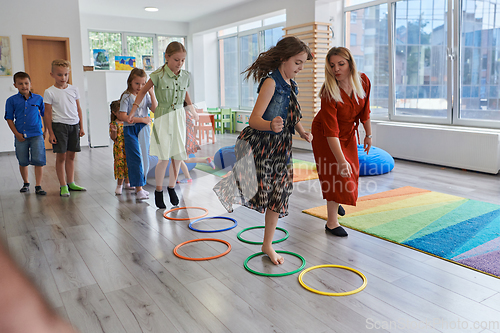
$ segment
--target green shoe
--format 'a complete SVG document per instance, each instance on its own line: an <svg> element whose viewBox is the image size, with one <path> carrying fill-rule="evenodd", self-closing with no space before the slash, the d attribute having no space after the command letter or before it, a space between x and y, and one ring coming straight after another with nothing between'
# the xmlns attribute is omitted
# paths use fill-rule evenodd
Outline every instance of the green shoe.
<svg viewBox="0 0 500 333"><path fill-rule="evenodd" d="M68 183L68 187L70 191L86 191L86 188L82 187L78 185L77 186L74 182L69 184Z"/></svg>
<svg viewBox="0 0 500 333"><path fill-rule="evenodd" d="M69 197L70 195L68 188L68 186L61 186L60 189L60 196L65 197Z"/></svg>

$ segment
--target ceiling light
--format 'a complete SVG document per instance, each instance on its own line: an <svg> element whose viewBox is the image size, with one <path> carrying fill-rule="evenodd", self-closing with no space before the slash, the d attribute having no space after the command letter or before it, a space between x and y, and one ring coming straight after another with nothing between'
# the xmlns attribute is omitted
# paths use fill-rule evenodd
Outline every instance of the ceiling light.
<svg viewBox="0 0 500 333"><path fill-rule="evenodd" d="M159 9L155 7L145 7L144 9L146 10L144 11L155 12L159 11Z"/></svg>

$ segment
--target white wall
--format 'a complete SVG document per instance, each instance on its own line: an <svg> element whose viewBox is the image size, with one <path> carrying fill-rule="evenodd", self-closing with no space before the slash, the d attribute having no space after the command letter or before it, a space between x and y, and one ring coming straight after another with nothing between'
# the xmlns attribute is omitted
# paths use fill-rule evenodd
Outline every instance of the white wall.
<svg viewBox="0 0 500 333"><path fill-rule="evenodd" d="M343 46L343 8L342 6L343 0L317 0L315 8L315 22L326 22L330 23L333 31L333 36L331 46Z"/></svg>
<svg viewBox="0 0 500 333"><path fill-rule="evenodd" d="M93 30L142 33L166 35L171 36L187 36L189 32L188 29L189 24L186 22L178 22L155 20L138 19L130 18L125 18L113 16L95 15L86 14L82 13L80 16L83 59L85 65L91 65L88 40L88 31Z"/></svg>
<svg viewBox="0 0 500 333"><path fill-rule="evenodd" d="M32 35L66 37L70 39L70 50L72 66L72 84L78 87L82 96L81 105L85 105L83 76L82 49L78 0L53 0L49 1L29 0L23 1L2 1L2 8L0 12L1 35L10 37L13 73L25 70L22 40L22 35ZM14 136L4 119L0 123L0 152L14 151ZM11 89L13 83L11 75L7 77L0 77L0 100L4 108L6 99L18 92ZM81 141L81 145L88 145L87 140L84 136ZM86 129L86 117L84 113L84 125Z"/></svg>
<svg viewBox="0 0 500 333"><path fill-rule="evenodd" d="M213 14L200 18L190 23L189 30L191 34L203 32L214 29L218 27L230 25L236 22L243 21L253 17L264 15L268 13L280 10L286 10L287 18L286 26L290 26L313 22L315 18L315 0L256 0L254 1L249 1L241 5Z"/></svg>

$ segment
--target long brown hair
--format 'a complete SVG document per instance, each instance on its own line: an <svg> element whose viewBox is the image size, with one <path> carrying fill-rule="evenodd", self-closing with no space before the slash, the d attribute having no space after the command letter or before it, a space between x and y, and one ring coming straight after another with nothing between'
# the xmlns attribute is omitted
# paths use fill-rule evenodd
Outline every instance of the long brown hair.
<svg viewBox="0 0 500 333"><path fill-rule="evenodd" d="M327 54L325 64L325 81L322 86L319 93L319 97L327 97L336 101L337 102L343 102L338 84L330 64L330 58L335 55L341 56L343 58L348 62L350 71L350 81L356 101L359 103L359 99L363 99L365 96L365 92L362 85L360 76L354 59L350 50L344 47L332 47Z"/></svg>
<svg viewBox="0 0 500 333"><path fill-rule="evenodd" d="M270 72L277 69L281 63L298 54L305 52L307 55L307 60L313 59L313 55L309 47L302 41L296 37L292 36L287 36L280 40L276 45L265 52L260 53L258 57L242 74L246 74L245 79L253 78L255 82L259 82L263 78L267 76Z"/></svg>
<svg viewBox="0 0 500 333"><path fill-rule="evenodd" d="M133 68L131 71L127 80L127 88L122 94L120 98L120 100L122 99L125 94L131 94L132 88L131 84L133 80L137 77L147 77L146 73L143 69L137 68Z"/></svg>
<svg viewBox="0 0 500 333"><path fill-rule="evenodd" d="M110 103L110 105L111 117L110 115L111 122L115 121L118 119L115 113L115 112L119 112L120 108L120 100L115 100Z"/></svg>

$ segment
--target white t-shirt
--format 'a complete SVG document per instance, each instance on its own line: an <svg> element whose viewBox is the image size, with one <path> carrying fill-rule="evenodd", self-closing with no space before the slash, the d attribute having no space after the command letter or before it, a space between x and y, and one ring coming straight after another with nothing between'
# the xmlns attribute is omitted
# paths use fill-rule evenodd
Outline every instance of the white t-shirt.
<svg viewBox="0 0 500 333"><path fill-rule="evenodd" d="M80 122L76 101L80 99L78 88L68 84L67 88L62 89L52 86L45 90L44 97L44 103L52 105L52 122L70 125L78 124Z"/></svg>
<svg viewBox="0 0 500 333"><path fill-rule="evenodd" d="M140 118L148 117L148 108L151 109L152 105L151 97L148 92L139 105L133 117L142 117ZM131 94L124 94L120 102L120 112L126 112L128 115L132 109L134 102L135 104L136 96ZM130 124L124 121L123 126L132 126L135 124Z"/></svg>

